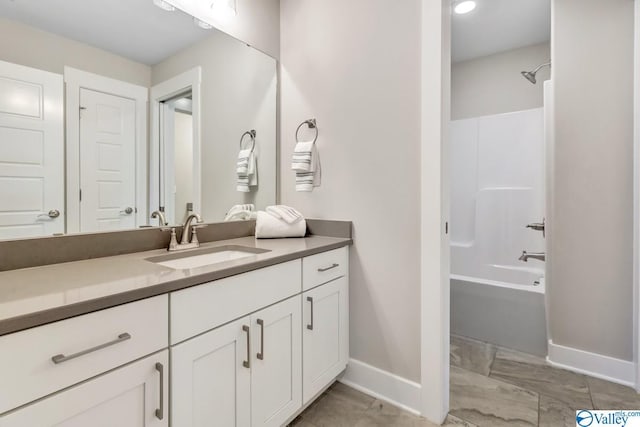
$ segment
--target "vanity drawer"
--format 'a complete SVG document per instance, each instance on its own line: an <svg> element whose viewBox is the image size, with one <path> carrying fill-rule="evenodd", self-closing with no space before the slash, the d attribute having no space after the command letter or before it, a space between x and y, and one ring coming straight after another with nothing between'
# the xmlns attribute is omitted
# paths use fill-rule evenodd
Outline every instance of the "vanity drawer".
<svg viewBox="0 0 640 427"><path fill-rule="evenodd" d="M170 307L171 313L171 345L176 344L201 333L208 331L236 319L288 298L301 292L301 260L296 260L260 269L171 293Z"/></svg>
<svg viewBox="0 0 640 427"><path fill-rule="evenodd" d="M68 319L0 337L0 380L0 413L4 412L82 381L159 350L168 346L168 299L167 294L152 298Z"/></svg>
<svg viewBox="0 0 640 427"><path fill-rule="evenodd" d="M348 246L330 251L321 253L303 258L303 290L307 290L348 274L349 260Z"/></svg>

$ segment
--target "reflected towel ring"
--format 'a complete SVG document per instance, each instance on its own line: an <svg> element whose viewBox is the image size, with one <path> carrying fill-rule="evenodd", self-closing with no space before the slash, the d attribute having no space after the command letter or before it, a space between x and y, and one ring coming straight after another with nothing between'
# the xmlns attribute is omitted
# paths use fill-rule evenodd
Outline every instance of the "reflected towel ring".
<svg viewBox="0 0 640 427"><path fill-rule="evenodd" d="M252 152L255 148L255 139L257 134L255 130L251 130L242 134L241 138L240 139L240 148L242 151L242 146L244 138L247 135L251 137L251 144L252 142L251 149Z"/></svg>
<svg viewBox="0 0 640 427"><path fill-rule="evenodd" d="M300 142L299 138L298 137L299 130L300 130L302 126L307 125L309 129L315 129L315 136L313 142L314 143L317 141L319 133L317 125L316 120L317 119L313 118L303 122L298 126L296 130L295 137L296 142Z"/></svg>

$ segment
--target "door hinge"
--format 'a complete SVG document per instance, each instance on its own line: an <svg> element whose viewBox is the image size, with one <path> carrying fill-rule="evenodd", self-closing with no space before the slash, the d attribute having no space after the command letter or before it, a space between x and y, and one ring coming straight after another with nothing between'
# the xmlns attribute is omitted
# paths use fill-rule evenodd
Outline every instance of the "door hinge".
<svg viewBox="0 0 640 427"><path fill-rule="evenodd" d="M445 222L445 234L448 234L449 232L449 223L447 222Z"/></svg>
<svg viewBox="0 0 640 427"><path fill-rule="evenodd" d="M82 118L81 114L83 110L86 110L86 107L84 107L80 106L79 109L79 118Z"/></svg>
<svg viewBox="0 0 640 427"><path fill-rule="evenodd" d="M80 188L79 193L79 200L82 201L82 191Z"/></svg>

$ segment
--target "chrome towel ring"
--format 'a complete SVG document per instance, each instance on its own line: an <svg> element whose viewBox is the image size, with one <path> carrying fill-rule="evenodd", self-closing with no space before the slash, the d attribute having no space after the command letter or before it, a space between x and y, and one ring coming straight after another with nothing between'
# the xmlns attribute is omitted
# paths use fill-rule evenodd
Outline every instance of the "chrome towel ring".
<svg viewBox="0 0 640 427"><path fill-rule="evenodd" d="M296 142L300 142L299 137L298 139L298 134L302 126L306 125L310 129L315 129L315 136L313 142L314 143L317 141L319 133L317 125L316 120L315 118L311 118L313 119L306 120L299 125L296 130L295 137Z"/></svg>
<svg viewBox="0 0 640 427"><path fill-rule="evenodd" d="M241 138L240 139L240 148L242 151L242 147L243 141L245 136L250 136L252 145L251 146L251 150L252 152L255 148L255 139L257 134L255 130L251 130L242 134Z"/></svg>

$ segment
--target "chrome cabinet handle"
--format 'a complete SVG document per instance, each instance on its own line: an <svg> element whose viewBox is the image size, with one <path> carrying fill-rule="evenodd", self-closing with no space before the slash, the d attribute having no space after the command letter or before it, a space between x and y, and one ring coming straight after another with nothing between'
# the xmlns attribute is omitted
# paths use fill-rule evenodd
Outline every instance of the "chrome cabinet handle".
<svg viewBox="0 0 640 427"><path fill-rule="evenodd" d="M125 341L131 339L131 335L125 332L119 335L117 339L111 341L70 355L66 356L64 354L60 354L50 357L54 364L59 364L76 358L111 346Z"/></svg>
<svg viewBox="0 0 640 427"><path fill-rule="evenodd" d="M59 217L60 215L60 211L56 209L52 209L54 210L51 210L47 213L38 215L37 218L41 218L46 217L54 219Z"/></svg>
<svg viewBox="0 0 640 427"><path fill-rule="evenodd" d="M310 315L310 324L307 325L307 329L309 330L313 330L314 328L314 302L312 297L307 297L307 301L310 302L311 306L309 307L311 308Z"/></svg>
<svg viewBox="0 0 640 427"><path fill-rule="evenodd" d="M134 209L132 207L128 207L121 211L120 210L120 214L124 214L129 215L133 213Z"/></svg>
<svg viewBox="0 0 640 427"><path fill-rule="evenodd" d="M242 330L247 333L247 360L243 362L243 367L250 369L251 366L250 361L250 327L246 325L243 325Z"/></svg>
<svg viewBox="0 0 640 427"><path fill-rule="evenodd" d="M264 321L261 319L257 319L257 323L261 328L260 336L261 342L260 352L257 353L257 358L260 360L264 360Z"/></svg>
<svg viewBox="0 0 640 427"><path fill-rule="evenodd" d="M335 263L333 263L330 267L322 268L318 268L317 271L320 272L325 272L335 268L339 267L339 264Z"/></svg>
<svg viewBox="0 0 640 427"><path fill-rule="evenodd" d="M157 362L155 365L155 369L159 372L160 378L160 391L159 395L160 401L159 408L155 410L155 415L159 420L163 420L164 416L164 367L162 363Z"/></svg>

